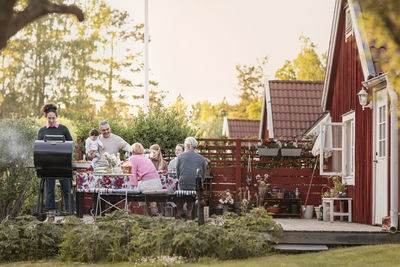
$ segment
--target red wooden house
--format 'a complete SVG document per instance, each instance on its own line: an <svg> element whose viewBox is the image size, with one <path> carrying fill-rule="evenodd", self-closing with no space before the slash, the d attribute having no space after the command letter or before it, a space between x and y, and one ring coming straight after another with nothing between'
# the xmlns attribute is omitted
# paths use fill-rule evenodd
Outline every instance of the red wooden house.
<svg viewBox="0 0 400 267"><path fill-rule="evenodd" d="M320 153L331 156L321 160L320 170L321 174L340 175L344 181L349 184L348 191L349 197L353 198L353 221L368 224L381 224L383 216L391 216L391 226L393 231L398 225L398 157L397 96L387 75L382 74L374 54L376 50L364 36L359 22L362 17L361 9L357 0L336 0L328 57L326 73L321 103L324 112L329 112L332 123L326 123L322 124L320 136ZM363 94L368 92L370 103L360 103Z"/></svg>

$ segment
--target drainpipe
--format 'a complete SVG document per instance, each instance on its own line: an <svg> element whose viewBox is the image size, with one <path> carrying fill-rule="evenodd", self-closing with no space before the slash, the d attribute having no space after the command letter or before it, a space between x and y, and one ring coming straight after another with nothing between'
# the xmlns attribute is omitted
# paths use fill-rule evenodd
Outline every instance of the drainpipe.
<svg viewBox="0 0 400 267"><path fill-rule="evenodd" d="M391 138L390 142L391 150L390 167L391 165L390 172L390 186L391 200L390 217L391 221L390 228L390 232L395 233L398 227L398 122L397 105L398 97L396 93L392 88L388 87L388 91L390 96L391 102L390 109L391 113Z"/></svg>

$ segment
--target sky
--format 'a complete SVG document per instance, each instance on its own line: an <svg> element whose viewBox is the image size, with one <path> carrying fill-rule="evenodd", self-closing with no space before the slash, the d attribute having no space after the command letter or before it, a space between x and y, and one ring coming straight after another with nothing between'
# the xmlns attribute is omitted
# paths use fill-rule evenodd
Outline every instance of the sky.
<svg viewBox="0 0 400 267"><path fill-rule="evenodd" d="M233 104L238 102L237 72L235 66L239 64L244 65L256 65L258 59L268 56L269 60L266 67L265 74L268 79L274 79L275 71L282 66L285 60L294 60L302 48L298 37L302 34L310 38L317 46L316 51L320 54L326 52L328 48L335 0L185 0L148 0L149 6L149 32L151 41L149 47L149 56L150 78L159 82L159 88L168 92L166 104L171 104L180 93L183 97L185 102L190 104L207 100L215 104L221 102L225 96L228 102ZM144 6L145 0L108 0L109 4L114 8L128 11L136 23L144 23Z"/></svg>

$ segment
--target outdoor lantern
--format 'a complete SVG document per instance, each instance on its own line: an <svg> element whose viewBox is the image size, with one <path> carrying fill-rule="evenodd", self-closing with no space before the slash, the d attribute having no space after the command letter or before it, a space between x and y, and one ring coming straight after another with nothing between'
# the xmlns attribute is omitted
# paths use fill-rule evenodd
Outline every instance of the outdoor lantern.
<svg viewBox="0 0 400 267"><path fill-rule="evenodd" d="M368 94L365 90L363 86L362 89L358 92L357 96L358 94L360 105L361 105L363 110L367 107L372 109L372 103L367 104L368 100Z"/></svg>

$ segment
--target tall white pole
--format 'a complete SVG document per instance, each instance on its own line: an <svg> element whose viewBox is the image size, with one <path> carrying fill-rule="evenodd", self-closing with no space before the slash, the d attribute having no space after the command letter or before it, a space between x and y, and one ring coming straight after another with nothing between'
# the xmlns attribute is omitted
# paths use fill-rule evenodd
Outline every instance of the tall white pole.
<svg viewBox="0 0 400 267"><path fill-rule="evenodd" d="M148 0L145 0L145 11L144 32L144 62L145 82L144 105L144 112L147 114L149 111L149 66L148 49L148 45L149 41L148 32L149 29L148 24Z"/></svg>

